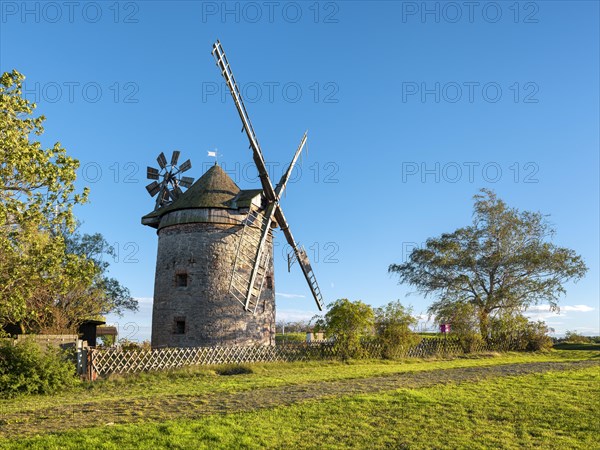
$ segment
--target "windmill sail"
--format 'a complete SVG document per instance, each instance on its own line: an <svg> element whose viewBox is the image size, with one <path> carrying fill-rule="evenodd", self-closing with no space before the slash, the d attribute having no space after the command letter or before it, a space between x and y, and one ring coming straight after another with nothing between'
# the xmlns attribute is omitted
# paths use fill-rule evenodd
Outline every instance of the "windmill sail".
<svg viewBox="0 0 600 450"><path fill-rule="evenodd" d="M244 222L234 264L230 285L230 292L236 300L240 302L246 310L255 313L258 306L263 284L267 274L271 257L266 244L268 239L272 239L269 232L271 224L270 211L262 212L256 209L251 208Z"/></svg>
<svg viewBox="0 0 600 450"><path fill-rule="evenodd" d="M260 295L265 274L264 263L265 246L273 217L275 217L278 225L282 228L288 242L292 246L319 309L322 310L323 305L322 296L315 276L305 251L296 244L279 204L279 199L285 188L295 164L306 142L307 137L305 133L290 165L275 190L270 180L262 152L241 95L240 91L221 43L217 41L213 46L212 54L230 91L249 141L267 204L259 236L252 245L244 243L244 234L240 240L238 252L234 266L230 291L234 297L244 305L245 309L255 311ZM247 261L252 268L249 277L241 275L242 271L237 262L242 249L248 247L255 250L250 252L251 258ZM244 221L244 233L248 225ZM258 281L259 287L256 287Z"/></svg>
<svg viewBox="0 0 600 450"><path fill-rule="evenodd" d="M292 248L294 252L305 278L311 289L311 292L319 310L322 311L324 304L322 295L313 270L305 250L296 243L283 212L279 207L275 212L276 221L284 234L288 243Z"/></svg>
<svg viewBox="0 0 600 450"><path fill-rule="evenodd" d="M253 152L253 158L258 170L262 186L268 201L275 201L276 197L268 176L268 172L265 163L258 141L244 104L242 98L239 88L231 70L230 65L224 52L221 44L218 40L213 46L212 53L230 91L243 125L243 128L247 135Z"/></svg>
<svg viewBox="0 0 600 450"><path fill-rule="evenodd" d="M286 171L282 176L280 180L275 189L277 199L280 199L283 192L288 182L294 167L306 143L307 139L307 132L305 132L291 162Z"/></svg>

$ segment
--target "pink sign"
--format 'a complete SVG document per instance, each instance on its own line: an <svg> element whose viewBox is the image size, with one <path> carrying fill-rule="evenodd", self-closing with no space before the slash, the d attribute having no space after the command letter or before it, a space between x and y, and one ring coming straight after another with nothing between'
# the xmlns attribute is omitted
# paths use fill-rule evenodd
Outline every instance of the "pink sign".
<svg viewBox="0 0 600 450"><path fill-rule="evenodd" d="M440 327L440 332L443 333L449 333L450 331L450 324L441 324Z"/></svg>

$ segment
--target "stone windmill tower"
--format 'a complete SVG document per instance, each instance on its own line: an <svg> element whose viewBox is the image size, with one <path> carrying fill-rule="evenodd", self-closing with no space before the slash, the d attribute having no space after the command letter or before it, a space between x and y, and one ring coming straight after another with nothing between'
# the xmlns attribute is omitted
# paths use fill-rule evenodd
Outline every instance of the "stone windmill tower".
<svg viewBox="0 0 600 450"><path fill-rule="evenodd" d="M221 345L273 345L275 332L275 297L273 267L273 231L280 227L293 251L288 257L288 265L298 262L319 309L323 306L322 296L305 250L296 243L279 203L295 164L305 145L307 138L305 133L288 169L274 188L268 175L263 156L236 83L221 45L218 41L213 47L213 54L232 95L250 144L263 189L241 190L227 174L216 164L197 180L181 175L192 167L189 160L178 166L179 152L174 152L169 165L163 152L157 159L160 169L148 168L148 178L155 180L146 187L150 194L157 197L155 210L142 218L142 224L156 228L159 237L154 296L152 327L152 347L171 346L175 347Z"/></svg>

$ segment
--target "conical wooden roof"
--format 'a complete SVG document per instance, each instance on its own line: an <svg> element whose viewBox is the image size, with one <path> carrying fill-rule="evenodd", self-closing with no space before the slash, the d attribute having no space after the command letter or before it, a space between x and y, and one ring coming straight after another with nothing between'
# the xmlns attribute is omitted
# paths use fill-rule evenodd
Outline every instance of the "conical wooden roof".
<svg viewBox="0 0 600 450"><path fill-rule="evenodd" d="M215 164L206 172L186 191L176 200L172 203L162 207L144 216L142 220L161 216L168 212L185 209L206 208L222 208L227 209L248 206L251 199L262 192L262 190L241 190L231 178L219 165Z"/></svg>
<svg viewBox="0 0 600 450"><path fill-rule="evenodd" d="M223 169L219 165L215 164L206 172L185 192L180 197L167 207L170 210L194 208L227 208L229 203L241 190Z"/></svg>

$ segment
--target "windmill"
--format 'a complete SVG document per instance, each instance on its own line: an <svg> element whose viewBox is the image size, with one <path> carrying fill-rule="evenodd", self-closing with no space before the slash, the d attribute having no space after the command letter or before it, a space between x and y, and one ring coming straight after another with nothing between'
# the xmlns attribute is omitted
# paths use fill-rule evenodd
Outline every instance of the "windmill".
<svg viewBox="0 0 600 450"><path fill-rule="evenodd" d="M303 136L286 171L275 186L269 178L261 149L221 44L217 41L212 52L231 92L248 138L261 183L260 189L241 189L217 161L196 180L181 175L192 167L189 160L178 166L179 152L174 151L169 164L163 152L157 158L159 168L148 167L147 176L152 181L146 188L156 198L155 209L141 218L141 223L156 230L158 240L152 313L152 347L187 347L239 345L275 345L275 296L272 228L281 228L292 250L288 258L288 267L298 262L319 310L323 309L323 298L305 249L296 243L281 207L280 200L307 140L307 133Z"/></svg>
<svg viewBox="0 0 600 450"><path fill-rule="evenodd" d="M245 310L254 313L258 305L269 262L269 253L265 248L271 227L276 224L281 228L292 251L288 257L288 266L297 261L307 282L319 310L323 309L323 298L307 254L304 248L296 243L280 205L280 200L295 165L307 141L307 133L304 134L288 168L274 188L269 177L264 158L236 81L220 41L217 41L213 46L212 54L230 91L242 123L243 128L248 138L254 161L258 171L266 204L262 210L250 210L243 224L244 226L235 261L229 289L231 295L244 306ZM244 269L251 266L250 272Z"/></svg>
<svg viewBox="0 0 600 450"><path fill-rule="evenodd" d="M178 198L183 192L180 187L188 188L193 184L194 178L181 175L192 167L191 162L189 159L179 166L177 165L180 154L176 149L172 154L170 163L168 163L165 155L162 151L157 158L159 169L147 166L147 178L151 180L155 180L145 187L152 198L158 194L155 205L155 210L170 203Z"/></svg>

